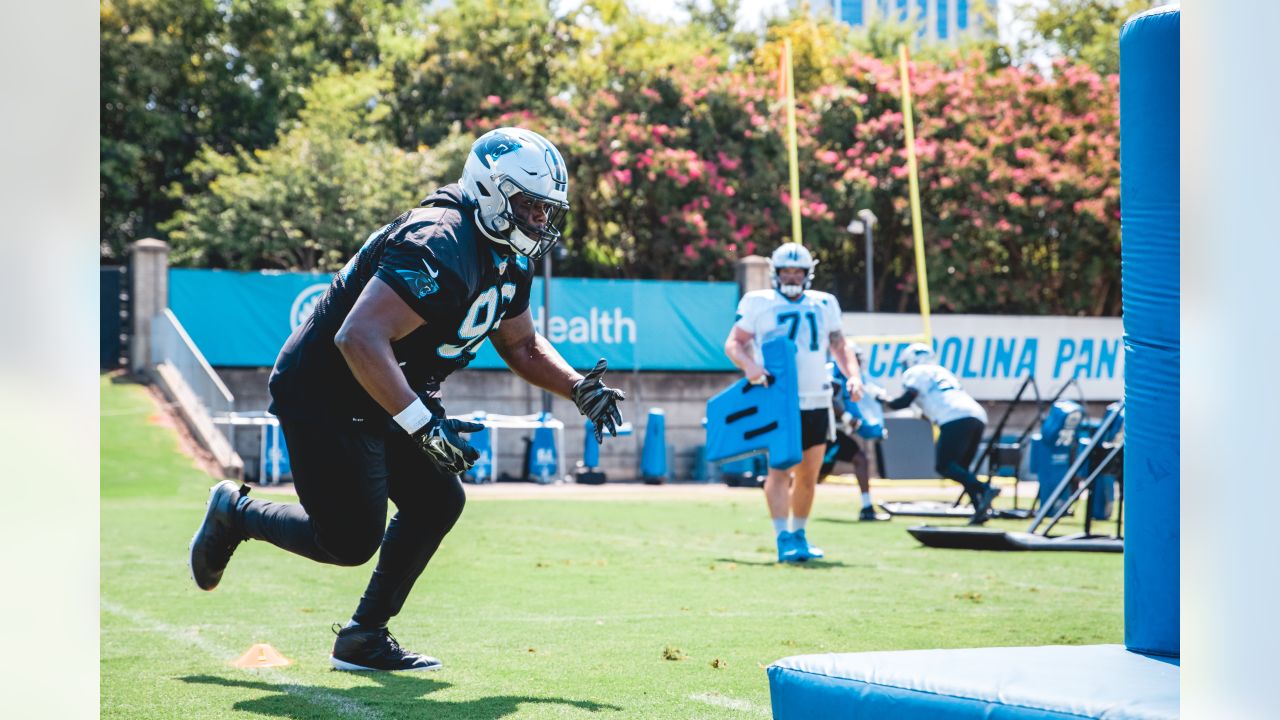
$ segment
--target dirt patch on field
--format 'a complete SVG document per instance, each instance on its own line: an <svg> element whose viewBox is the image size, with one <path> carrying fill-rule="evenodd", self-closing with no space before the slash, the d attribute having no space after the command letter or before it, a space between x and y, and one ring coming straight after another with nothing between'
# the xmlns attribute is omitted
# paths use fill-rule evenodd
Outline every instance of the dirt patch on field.
<svg viewBox="0 0 1280 720"><path fill-rule="evenodd" d="M148 424L172 430L177 439L180 451L191 459L196 468L215 478L221 477L221 470L212 455L202 447L176 410L176 405L168 400L156 385L141 381L134 377L120 373L111 377L111 382L116 383L136 384L142 387L153 403L153 410L147 417Z"/></svg>

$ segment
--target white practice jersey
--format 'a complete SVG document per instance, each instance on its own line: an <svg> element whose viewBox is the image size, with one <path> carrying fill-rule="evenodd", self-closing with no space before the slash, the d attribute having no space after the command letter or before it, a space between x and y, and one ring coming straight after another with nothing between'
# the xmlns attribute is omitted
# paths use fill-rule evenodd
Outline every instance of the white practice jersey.
<svg viewBox="0 0 1280 720"><path fill-rule="evenodd" d="M920 364L907 369L903 374L902 381L905 388L916 391L917 395L914 401L931 421L940 426L949 422L964 418L977 418L985 424L988 420L986 413L980 404L961 388L960 384L955 375L942 366L934 364Z"/></svg>
<svg viewBox="0 0 1280 720"><path fill-rule="evenodd" d="M841 312L837 300L830 293L808 290L795 301L789 300L774 289L752 291L743 296L739 302L735 326L755 336L754 353L756 362L762 364L761 344L779 335L789 337L797 346L796 362L801 409L830 408L832 398L830 376L826 368L830 334L841 329Z"/></svg>

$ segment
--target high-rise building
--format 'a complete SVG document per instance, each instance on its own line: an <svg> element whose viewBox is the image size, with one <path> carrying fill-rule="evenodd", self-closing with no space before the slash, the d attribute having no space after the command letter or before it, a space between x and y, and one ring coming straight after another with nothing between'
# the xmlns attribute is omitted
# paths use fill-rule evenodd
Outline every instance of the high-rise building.
<svg viewBox="0 0 1280 720"><path fill-rule="evenodd" d="M997 30L993 23L983 21L977 12L976 5L982 0L812 0L815 12L829 12L831 16L853 27L861 27L878 18L887 18L919 24L919 37L926 42L940 42L955 45L965 39L980 35L994 36ZM984 0L991 17L996 16L997 0Z"/></svg>

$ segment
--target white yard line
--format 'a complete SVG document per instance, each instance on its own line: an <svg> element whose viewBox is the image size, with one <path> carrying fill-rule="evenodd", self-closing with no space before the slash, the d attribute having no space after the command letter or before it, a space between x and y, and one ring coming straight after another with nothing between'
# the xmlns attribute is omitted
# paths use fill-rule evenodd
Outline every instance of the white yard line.
<svg viewBox="0 0 1280 720"><path fill-rule="evenodd" d="M275 669L264 668L251 671L254 675L275 685L282 691L324 709L338 713L343 716L368 720L379 720L386 717L374 709L337 694L312 687L299 685L289 681L287 675ZM131 622L143 630L162 635L173 641L189 645L198 649L220 662L225 663L237 657L238 653L205 639L192 630L175 627L150 617L140 612L105 599L100 599L101 610Z"/></svg>
<svg viewBox="0 0 1280 720"><path fill-rule="evenodd" d="M689 696L690 700L714 706L738 711L762 717L771 717L771 709L758 706L751 702L714 693L697 693Z"/></svg>

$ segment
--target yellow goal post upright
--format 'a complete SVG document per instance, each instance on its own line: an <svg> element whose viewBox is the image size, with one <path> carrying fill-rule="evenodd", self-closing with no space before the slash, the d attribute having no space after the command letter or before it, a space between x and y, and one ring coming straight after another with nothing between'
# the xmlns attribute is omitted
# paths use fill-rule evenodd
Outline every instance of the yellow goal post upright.
<svg viewBox="0 0 1280 720"><path fill-rule="evenodd" d="M912 101L908 63L909 57L905 44L899 44L898 48L900 77L902 90L901 99L909 181L909 194L915 262L922 331L919 335L854 336L852 340L864 345L880 343L893 344L919 342L931 344L932 336L926 262L923 239L918 174L915 147Z"/></svg>
<svg viewBox="0 0 1280 720"><path fill-rule="evenodd" d="M780 77L780 82L787 118L787 142L789 173L789 194L792 231L792 242L803 246L799 183L797 137L795 110L795 94L791 40L788 36L784 41Z"/></svg>
<svg viewBox="0 0 1280 720"><path fill-rule="evenodd" d="M926 261L923 242L917 162L915 150L912 98L908 65L908 51L904 43L898 46L900 76L902 89L901 98L908 169L913 239L922 333L913 335L854 336L853 340L861 344L882 343L892 344L917 342L932 343L932 337ZM792 47L790 38L784 38L779 79L779 90L785 105L787 121L787 146L789 166L789 193L793 242L803 244L799 186L798 158Z"/></svg>

